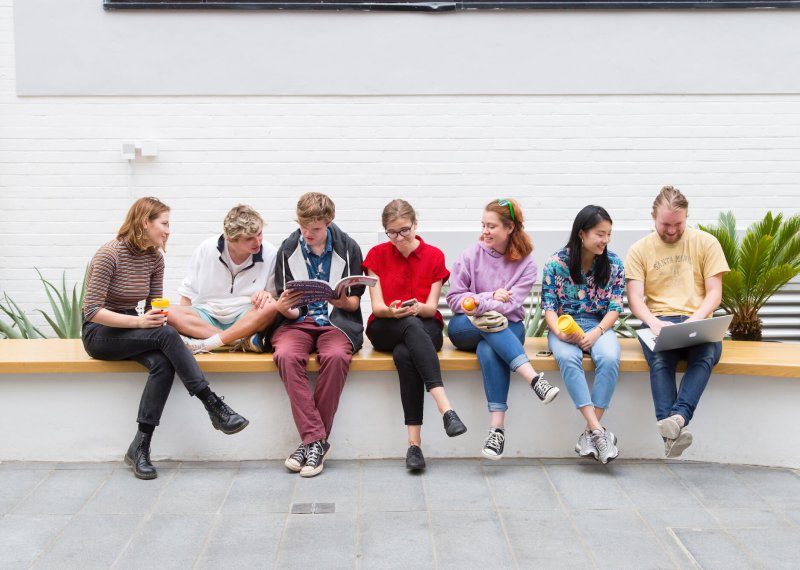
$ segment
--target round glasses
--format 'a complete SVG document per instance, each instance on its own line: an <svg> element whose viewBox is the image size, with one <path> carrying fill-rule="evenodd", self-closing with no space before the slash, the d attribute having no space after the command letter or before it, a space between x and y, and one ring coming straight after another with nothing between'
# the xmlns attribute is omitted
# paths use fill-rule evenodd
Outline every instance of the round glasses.
<svg viewBox="0 0 800 570"><path fill-rule="evenodd" d="M394 239L399 236L403 237L407 237L410 233L413 227L405 227L398 230L386 230L385 233L390 239Z"/></svg>

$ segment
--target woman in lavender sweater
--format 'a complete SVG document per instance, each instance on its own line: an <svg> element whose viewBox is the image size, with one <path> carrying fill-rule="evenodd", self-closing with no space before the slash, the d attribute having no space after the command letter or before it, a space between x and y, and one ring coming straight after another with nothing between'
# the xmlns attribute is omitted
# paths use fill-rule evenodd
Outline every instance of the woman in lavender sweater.
<svg viewBox="0 0 800 570"><path fill-rule="evenodd" d="M503 456L505 436L504 425L511 370L522 377L545 404L553 400L559 390L548 383L532 366L524 348L523 304L536 280L538 269L531 254L533 249L531 241L524 229L524 217L519 203L511 198L491 201L484 209L480 241L464 251L453 267L447 301L454 314L448 328L448 335L456 348L476 352L481 368L490 417L490 428L482 452L485 457L496 460ZM486 332L474 326L469 317L483 315L489 311L499 312L508 319L508 328L498 332ZM462 305L469 297L478 304L473 309Z"/></svg>

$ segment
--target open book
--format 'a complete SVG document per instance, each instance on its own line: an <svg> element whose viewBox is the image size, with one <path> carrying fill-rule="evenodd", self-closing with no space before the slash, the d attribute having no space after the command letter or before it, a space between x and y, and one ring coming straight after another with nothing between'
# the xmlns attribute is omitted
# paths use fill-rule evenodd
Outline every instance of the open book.
<svg viewBox="0 0 800 570"><path fill-rule="evenodd" d="M297 280L293 280L286 283L286 290L290 289L296 292L303 292L300 301L291 308L307 305L314 302L340 298L347 288L361 285L373 287L377 282L377 278L364 275L354 275L343 278L335 284L333 289L326 281L317 279Z"/></svg>

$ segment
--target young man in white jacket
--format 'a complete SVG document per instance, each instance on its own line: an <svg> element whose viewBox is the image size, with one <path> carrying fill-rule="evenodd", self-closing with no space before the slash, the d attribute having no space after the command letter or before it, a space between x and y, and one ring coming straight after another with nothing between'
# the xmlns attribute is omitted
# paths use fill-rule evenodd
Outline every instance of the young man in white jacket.
<svg viewBox="0 0 800 570"><path fill-rule="evenodd" d="M276 247L262 239L263 219L252 207L238 204L224 217L224 235L211 237L201 243L192 255L188 274L179 288L180 305L169 308L168 323L184 335L186 344L194 353L207 352L226 344L254 352L264 352L257 333L271 324L277 315L275 281Z"/></svg>

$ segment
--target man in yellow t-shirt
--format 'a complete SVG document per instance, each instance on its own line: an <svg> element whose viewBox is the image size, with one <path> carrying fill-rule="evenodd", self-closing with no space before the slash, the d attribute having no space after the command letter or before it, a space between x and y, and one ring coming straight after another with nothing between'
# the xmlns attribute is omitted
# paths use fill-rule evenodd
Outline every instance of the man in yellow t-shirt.
<svg viewBox="0 0 800 570"><path fill-rule="evenodd" d="M678 189L665 185L653 203L652 215L656 230L630 247L625 265L628 300L632 313L657 335L663 327L676 323L708 318L720 304L722 292L722 275L730 270L719 242L711 234L686 227L688 201ZM721 357L722 342L714 342L654 353L642 342L642 348L650 369L651 388L658 428L665 442L666 457L678 457L693 442L693 436L686 428L691 420L714 367ZM687 359L687 368L678 390L676 386L676 369L680 359Z"/></svg>

